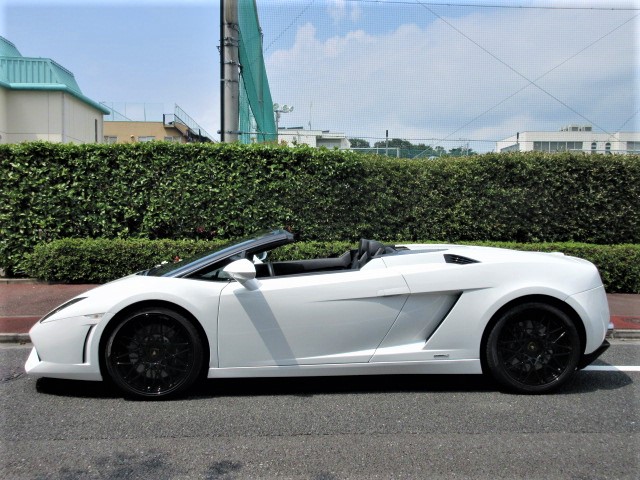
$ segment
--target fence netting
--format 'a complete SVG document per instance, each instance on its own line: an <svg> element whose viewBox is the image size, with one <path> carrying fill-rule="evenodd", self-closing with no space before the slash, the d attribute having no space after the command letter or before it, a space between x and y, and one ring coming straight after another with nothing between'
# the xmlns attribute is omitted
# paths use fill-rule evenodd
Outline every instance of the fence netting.
<svg viewBox="0 0 640 480"><path fill-rule="evenodd" d="M253 0L238 1L239 43L239 58L241 66L240 81L239 116L240 139L242 143L277 141L277 134L273 111L273 105L263 54L263 39L255 3Z"/></svg>

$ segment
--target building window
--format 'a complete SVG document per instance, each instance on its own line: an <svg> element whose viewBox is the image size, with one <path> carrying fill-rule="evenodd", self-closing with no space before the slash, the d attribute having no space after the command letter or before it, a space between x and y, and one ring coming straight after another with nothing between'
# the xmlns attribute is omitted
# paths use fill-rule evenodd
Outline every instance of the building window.
<svg viewBox="0 0 640 480"><path fill-rule="evenodd" d="M169 142L174 142L178 143L181 142L181 138L183 137L177 136L165 136L164 139L164 141Z"/></svg>
<svg viewBox="0 0 640 480"><path fill-rule="evenodd" d="M639 153L640 151L640 141L628 141L627 144L627 148L626 148L628 153Z"/></svg>
<svg viewBox="0 0 640 480"><path fill-rule="evenodd" d="M583 142L566 142L562 141L542 142L534 142L533 149L534 151L553 152L561 152L575 150L582 150L583 146Z"/></svg>
<svg viewBox="0 0 640 480"><path fill-rule="evenodd" d="M597 144L596 142L592 142L591 145L591 153L596 153L597 149Z"/></svg>
<svg viewBox="0 0 640 480"><path fill-rule="evenodd" d="M139 142L150 142L156 139L156 137L154 136L139 136L138 139Z"/></svg>
<svg viewBox="0 0 640 480"><path fill-rule="evenodd" d="M113 144L117 143L117 136L104 136L104 142L108 144Z"/></svg>
<svg viewBox="0 0 640 480"><path fill-rule="evenodd" d="M605 153L607 154L611 154L611 143L609 142L608 141L605 145Z"/></svg>

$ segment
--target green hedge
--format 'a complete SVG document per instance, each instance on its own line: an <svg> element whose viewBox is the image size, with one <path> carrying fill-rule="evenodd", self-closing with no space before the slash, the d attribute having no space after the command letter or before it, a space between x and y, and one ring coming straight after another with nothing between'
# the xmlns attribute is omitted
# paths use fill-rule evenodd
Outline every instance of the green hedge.
<svg viewBox="0 0 640 480"><path fill-rule="evenodd" d="M474 157L413 161L361 155L346 151L265 145L144 143L121 145L76 145L39 142L0 146L0 266L13 274L25 269L20 263L36 244L63 238L127 238L217 240L238 237L264 228L289 226L305 240L357 240L360 236L411 240L429 238L447 241L507 241L530 242L576 241L600 244L640 243L640 156L527 153L489 154Z"/></svg>
<svg viewBox="0 0 640 480"><path fill-rule="evenodd" d="M185 258L220 246L221 242L192 241L146 240L64 239L36 246L33 254L28 256L26 264L29 275L48 281L82 283L103 283L178 257ZM621 245L609 246L575 243L553 243L525 244L498 242L482 242L481 245L522 250L551 252L560 251L568 255L584 258L593 262L599 269L608 293L640 293L640 245ZM292 243L275 251L272 260L316 258L337 256L356 245L344 241L328 242L311 242Z"/></svg>
<svg viewBox="0 0 640 480"><path fill-rule="evenodd" d="M164 261L172 262L176 258L186 258L220 246L222 242L216 242L185 240L165 240L125 239L61 239L50 243L37 245L33 253L27 256L24 265L29 276L48 281L70 283L104 283L138 271L152 267Z"/></svg>

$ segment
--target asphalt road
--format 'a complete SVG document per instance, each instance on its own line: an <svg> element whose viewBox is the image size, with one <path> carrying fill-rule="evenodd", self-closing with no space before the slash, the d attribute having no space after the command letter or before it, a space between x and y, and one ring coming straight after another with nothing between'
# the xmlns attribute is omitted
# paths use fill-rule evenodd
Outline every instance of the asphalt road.
<svg viewBox="0 0 640 480"><path fill-rule="evenodd" d="M547 396L527 396L502 393L480 376L408 376L310 379L281 379L207 381L187 398L173 401L147 402L125 400L97 383L26 378L22 365L28 354L27 347L0 346L0 413L0 474L7 479L145 478L154 479L193 478L220 479L245 478L305 478L310 479L375 478L636 479L640 477L640 371L582 371L561 391ZM616 341L598 365L640 366L640 342Z"/></svg>

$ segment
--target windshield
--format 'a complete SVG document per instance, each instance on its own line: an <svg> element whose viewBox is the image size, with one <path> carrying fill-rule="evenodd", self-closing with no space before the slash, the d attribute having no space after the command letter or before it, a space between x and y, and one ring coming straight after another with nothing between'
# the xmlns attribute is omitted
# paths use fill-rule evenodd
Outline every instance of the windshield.
<svg viewBox="0 0 640 480"><path fill-rule="evenodd" d="M175 276L171 274L179 270L190 270L192 266L205 265L216 260L249 248L257 242L269 241L267 239L286 233L282 230L276 230L272 231L264 231L239 239L230 240L215 250L210 250L181 261L162 264L140 273L150 276Z"/></svg>

